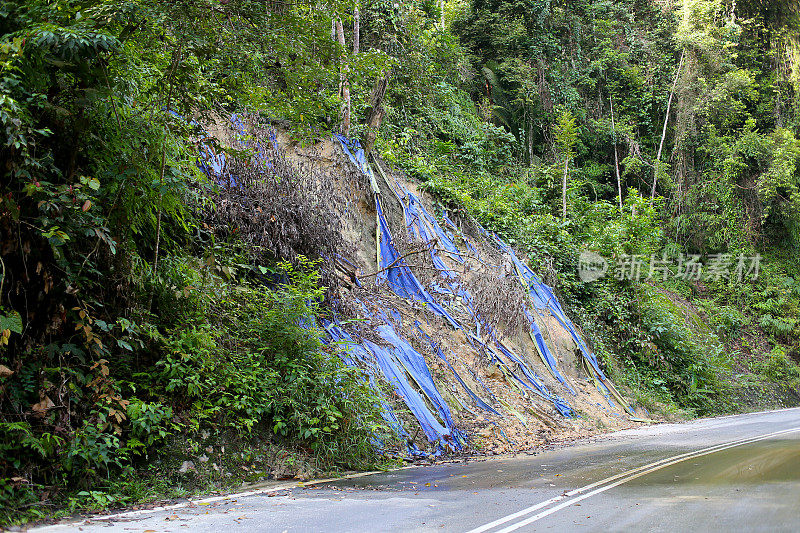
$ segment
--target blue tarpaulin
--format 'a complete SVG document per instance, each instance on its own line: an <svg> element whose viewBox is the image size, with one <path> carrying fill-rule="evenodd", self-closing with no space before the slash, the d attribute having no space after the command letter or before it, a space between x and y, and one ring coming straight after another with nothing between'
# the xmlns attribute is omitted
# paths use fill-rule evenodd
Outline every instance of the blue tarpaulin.
<svg viewBox="0 0 800 533"><path fill-rule="evenodd" d="M422 303L454 328L463 330L472 346L486 355L526 389L552 402L557 411L566 417L574 414L567 402L549 390L525 361L495 337L494 332L487 328L475 311L473 299L439 254L444 254L460 264L464 264L464 256L456 245L453 233L444 230L435 218L431 216L416 196L395 183L394 191L403 207L406 228L411 237L431 245L430 255L439 274L439 282L432 282L430 291L419 281L394 245L393 237L384 213L377 187L373 185L377 209L378 271L377 283L385 283L398 296ZM383 374L417 419L430 442L446 443L452 448L459 448L463 437L457 432L448 407L436 388L424 358L404 339L398 334L391 322L400 320L395 311L391 319L384 309L375 314L385 322L375 330L393 348L384 348L365 340L360 346L364 353L370 353ZM479 227L483 236L509 255L521 281L529 291L535 310L550 312L575 341L589 365L604 382L605 378L593 354L588 350L552 292L516 255L512 249L496 236ZM530 323L531 336L543 360L557 378L570 392L575 393L558 369L556 360L547 344L530 310L526 308L524 312ZM374 175L359 144L336 134L336 139L354 165L374 183ZM478 407L494 414L500 414L466 385L438 346L425 335L437 355L443 360ZM450 306L458 300L474 322L475 332L456 319ZM462 237L471 254L480 260L477 249L463 236ZM444 223L458 233L456 225L445 214Z"/></svg>
<svg viewBox="0 0 800 533"><path fill-rule="evenodd" d="M458 322L433 297L418 280L394 246L389 228L381 207L380 199L377 199L377 206L380 229L380 271L378 278L378 282L387 282L392 291L400 297L412 299L425 303L432 310L444 318L456 329L460 329Z"/></svg>
<svg viewBox="0 0 800 533"><path fill-rule="evenodd" d="M548 310L571 336L581 351L584 357L601 379L606 379L604 374L600 368L596 358L587 348L575 329L573 324L565 314L551 288L542 282L536 274L519 259L511 247L504 243L498 236L494 234L494 239L503 251L509 255L518 271L522 280L529 291L537 310Z"/></svg>

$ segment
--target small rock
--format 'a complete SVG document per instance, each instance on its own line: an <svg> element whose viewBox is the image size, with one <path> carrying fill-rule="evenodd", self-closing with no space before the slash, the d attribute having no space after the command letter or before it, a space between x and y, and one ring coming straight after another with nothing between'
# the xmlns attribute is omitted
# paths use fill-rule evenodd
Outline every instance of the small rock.
<svg viewBox="0 0 800 533"><path fill-rule="evenodd" d="M184 461L181 466L179 470L180 473L186 473L191 470L192 471L196 471L195 464L191 461Z"/></svg>
<svg viewBox="0 0 800 533"><path fill-rule="evenodd" d="M489 378L498 379L498 380L503 378L503 374L499 367L498 367L494 365L487 368L487 375Z"/></svg>

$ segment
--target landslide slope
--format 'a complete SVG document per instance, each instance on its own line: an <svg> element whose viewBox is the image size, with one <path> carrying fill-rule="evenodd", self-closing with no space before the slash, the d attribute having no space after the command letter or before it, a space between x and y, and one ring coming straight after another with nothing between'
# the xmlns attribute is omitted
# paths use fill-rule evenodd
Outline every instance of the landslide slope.
<svg viewBox="0 0 800 533"><path fill-rule="evenodd" d="M346 362L369 371L374 386L384 391L387 420L414 455L460 452L502 453L529 450L553 441L635 425L634 411L606 377L582 336L563 311L554 292L529 270L523 257L471 219L446 212L414 182L373 155L367 157L357 144L339 135L302 146L285 133L259 124L217 127L214 133L224 143L256 151L255 164L293 168L306 182L302 185L317 195L319 216L337 229L343 240L337 251L324 259L332 315L322 325L332 340L343 344ZM222 184L236 181L221 169ZM272 224L282 224L278 217L270 215Z"/></svg>

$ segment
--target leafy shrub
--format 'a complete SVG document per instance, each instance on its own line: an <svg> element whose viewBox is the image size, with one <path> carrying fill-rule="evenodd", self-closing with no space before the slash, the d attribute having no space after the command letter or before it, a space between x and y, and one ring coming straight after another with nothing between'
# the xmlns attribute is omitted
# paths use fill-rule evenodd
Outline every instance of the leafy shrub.
<svg viewBox="0 0 800 533"><path fill-rule="evenodd" d="M792 387L797 387L800 383L800 367L787 356L786 349L780 346L776 346L761 360L757 361L752 365L752 369L756 372L761 374L771 381Z"/></svg>
<svg viewBox="0 0 800 533"><path fill-rule="evenodd" d="M163 386L165 393L181 398L180 409L186 411L194 431L207 426L235 428L245 433L264 428L280 440L307 446L315 452L323 464L353 466L367 464L375 458L374 435L388 436L388 430L382 423L379 400L360 371L345 367L336 353L336 347L323 345L320 332L314 324L324 290L318 284L318 272L307 261L301 269L293 269L285 263L279 265L275 272L287 282L273 290L257 286L236 288L210 310L211 325L190 327L175 331L166 339L165 356L156 364L158 371L154 380Z"/></svg>
<svg viewBox="0 0 800 533"><path fill-rule="evenodd" d="M640 360L648 366L659 371L660 383L653 381L653 385L668 391L679 405L703 413L712 411L721 399L722 384L718 379L728 365L723 346L716 337L700 328L687 326L687 316L692 311L682 309L666 296L643 287L641 313L642 327L651 339L651 349L639 355Z"/></svg>
<svg viewBox="0 0 800 533"><path fill-rule="evenodd" d="M800 323L797 317L800 312L800 283L791 277L771 277L764 280L766 286L758 292L756 297L751 299L753 308L758 315L759 325L776 339L785 340L790 335L796 332Z"/></svg>
<svg viewBox="0 0 800 533"><path fill-rule="evenodd" d="M751 319L738 309L734 307L726 305L722 305L712 302L705 307L710 317L710 322L717 332L724 335L734 335L751 322Z"/></svg>

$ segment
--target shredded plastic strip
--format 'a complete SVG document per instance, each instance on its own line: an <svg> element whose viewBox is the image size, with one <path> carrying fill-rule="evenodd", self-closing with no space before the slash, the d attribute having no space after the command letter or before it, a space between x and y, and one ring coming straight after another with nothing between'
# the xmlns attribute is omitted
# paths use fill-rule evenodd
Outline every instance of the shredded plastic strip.
<svg viewBox="0 0 800 533"><path fill-rule="evenodd" d="M460 383L467 393L473 400L477 406L498 416L503 416L493 408L484 400L477 395L464 381L443 353L440 346L432 340L433 339L422 330L418 321L415 324L417 329L428 342L439 357L448 367L452 372L457 381Z"/></svg>

